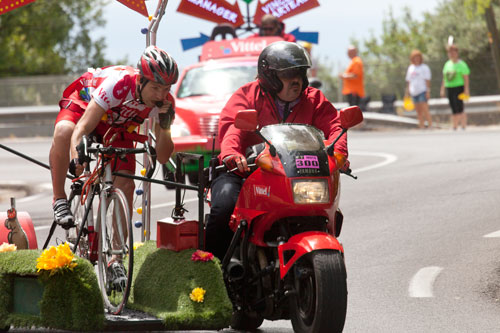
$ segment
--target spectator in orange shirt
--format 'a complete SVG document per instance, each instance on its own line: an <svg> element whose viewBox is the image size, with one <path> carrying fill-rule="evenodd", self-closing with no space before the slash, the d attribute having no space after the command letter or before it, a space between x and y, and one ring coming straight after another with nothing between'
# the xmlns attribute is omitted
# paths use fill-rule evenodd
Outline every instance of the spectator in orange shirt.
<svg viewBox="0 0 500 333"><path fill-rule="evenodd" d="M349 46L347 53L351 61L345 72L338 76L343 80L343 86L342 93L345 97L350 106L355 105L360 105L361 98L365 97L364 85L363 80L363 63L361 59L357 54L357 48L353 46Z"/></svg>

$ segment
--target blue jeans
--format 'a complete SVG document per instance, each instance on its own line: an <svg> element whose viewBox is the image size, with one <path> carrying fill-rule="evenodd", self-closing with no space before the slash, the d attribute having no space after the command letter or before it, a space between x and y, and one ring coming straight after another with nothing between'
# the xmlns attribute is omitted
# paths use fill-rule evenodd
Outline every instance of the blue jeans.
<svg viewBox="0 0 500 333"><path fill-rule="evenodd" d="M417 95L413 96L412 97L413 103L417 104L415 103L427 102L426 93L425 91Z"/></svg>
<svg viewBox="0 0 500 333"><path fill-rule="evenodd" d="M212 253L221 260L222 260L230 244L233 234L229 226L229 220L234 210L244 179L232 173L222 173L214 180L211 186L211 208L205 231L206 250Z"/></svg>

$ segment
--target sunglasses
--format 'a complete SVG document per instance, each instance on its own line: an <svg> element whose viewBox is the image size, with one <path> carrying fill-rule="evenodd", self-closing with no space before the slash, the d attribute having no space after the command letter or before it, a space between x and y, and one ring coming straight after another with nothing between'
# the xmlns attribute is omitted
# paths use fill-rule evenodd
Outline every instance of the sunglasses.
<svg viewBox="0 0 500 333"><path fill-rule="evenodd" d="M281 71L277 71L277 74L278 78L283 79L291 79L304 76L306 72L306 69L304 68L291 68L293 69L288 69Z"/></svg>

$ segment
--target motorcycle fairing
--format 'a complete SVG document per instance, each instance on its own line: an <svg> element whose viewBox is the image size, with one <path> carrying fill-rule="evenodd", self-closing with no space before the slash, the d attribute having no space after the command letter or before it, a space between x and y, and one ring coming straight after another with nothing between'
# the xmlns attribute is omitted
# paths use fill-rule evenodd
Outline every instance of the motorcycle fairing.
<svg viewBox="0 0 500 333"><path fill-rule="evenodd" d="M262 128L261 132L275 147L287 177L324 177L330 174L328 157L325 150L323 133L311 125L301 124L286 123L282 124L269 125Z"/></svg>
<svg viewBox="0 0 500 333"><path fill-rule="evenodd" d="M336 238L329 234L317 231L309 231L292 236L287 242L278 246L278 253L280 264L280 277L283 279L295 262L303 255L316 250L321 250L328 249L344 252L343 248ZM284 252L290 251L294 252L290 259L285 263L284 258Z"/></svg>

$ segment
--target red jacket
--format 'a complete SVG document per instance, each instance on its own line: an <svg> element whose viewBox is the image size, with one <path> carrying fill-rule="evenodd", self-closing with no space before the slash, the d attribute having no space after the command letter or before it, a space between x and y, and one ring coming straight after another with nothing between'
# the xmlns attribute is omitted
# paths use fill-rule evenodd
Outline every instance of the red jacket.
<svg viewBox="0 0 500 333"><path fill-rule="evenodd" d="M226 104L221 113L219 124L219 137L221 140L221 152L219 156L221 161L226 157L230 155L237 154L244 156L246 148L263 141L254 133L242 131L234 127L234 118L238 111L248 109L254 109L258 111L258 122L261 127L267 125L284 122L279 114L272 96L261 88L257 80L244 85L233 94ZM321 91L315 88L307 87L300 97L299 101L291 110L291 112L286 120L287 123L300 123L312 125L323 132L328 141L333 141L341 132L339 113L331 103L329 102ZM348 155L346 134L336 142L335 150L343 154L347 157Z"/></svg>

